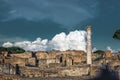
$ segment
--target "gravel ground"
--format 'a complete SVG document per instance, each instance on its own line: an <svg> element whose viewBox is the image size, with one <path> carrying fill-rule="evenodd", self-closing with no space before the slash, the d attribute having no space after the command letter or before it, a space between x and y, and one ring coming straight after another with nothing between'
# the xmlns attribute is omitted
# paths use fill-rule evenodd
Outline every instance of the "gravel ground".
<svg viewBox="0 0 120 80"><path fill-rule="evenodd" d="M90 77L85 76L83 77L67 77L69 76L63 77L43 77L45 78L41 77L37 78L32 78L22 77L15 75L10 75L4 74L0 74L0 80L7 80L5 79L9 80L8 78L10 78L10 80L12 80L16 79L14 80L90 80Z"/></svg>
<svg viewBox="0 0 120 80"><path fill-rule="evenodd" d="M46 78L23 78L23 80L89 80L88 77L80 78L82 77L48 77Z"/></svg>

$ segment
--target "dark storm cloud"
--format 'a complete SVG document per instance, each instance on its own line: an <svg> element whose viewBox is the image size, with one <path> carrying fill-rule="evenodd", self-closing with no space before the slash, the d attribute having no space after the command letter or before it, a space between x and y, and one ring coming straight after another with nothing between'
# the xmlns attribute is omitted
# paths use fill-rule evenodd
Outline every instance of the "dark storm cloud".
<svg viewBox="0 0 120 80"><path fill-rule="evenodd" d="M97 8L98 8L98 4L99 4L98 0L91 0L93 1L87 0L5 0L6 4L8 4L11 10L7 13L9 13L9 17L3 20L3 21L7 21L12 20L18 18L24 18L28 20L35 21L47 19L49 19L53 21L62 25L67 27L72 27L76 25L76 24L80 24L82 22L86 20L91 19L98 15L98 11L99 12Z"/></svg>
<svg viewBox="0 0 120 80"><path fill-rule="evenodd" d="M112 36L116 29L120 28L120 4L119 6L120 0L0 0L0 34L2 37L0 36L0 43L3 41L9 41L13 42L13 40L18 41L24 39L33 40L37 37L39 37L43 39L45 38L49 39L53 39L51 38L58 33L64 32L67 33L72 30L79 29L84 29L86 25L91 25L92 27L92 32L93 40L92 38L93 48L94 46L97 47L99 49L105 49L106 46L110 46L117 49L120 46L117 41L113 40L112 37Z"/></svg>
<svg viewBox="0 0 120 80"><path fill-rule="evenodd" d="M24 38L18 37L9 37L5 35L0 35L0 45L5 42L9 41L12 42L20 41L29 40Z"/></svg>
<svg viewBox="0 0 120 80"><path fill-rule="evenodd" d="M10 9L9 8L8 4L6 4L6 2L4 0L0 0L0 21L8 17Z"/></svg>
<svg viewBox="0 0 120 80"><path fill-rule="evenodd" d="M32 21L24 19L14 19L16 20L11 20L4 22L0 22L0 29L1 27L0 31L0 35L6 35L8 37L19 37L31 39L35 39L37 37L46 38L51 39L51 37L53 37L56 33L60 33L61 31L65 32L67 30L58 26L62 26L61 25L56 23L49 20L48 20ZM2 37L1 39L3 39Z"/></svg>

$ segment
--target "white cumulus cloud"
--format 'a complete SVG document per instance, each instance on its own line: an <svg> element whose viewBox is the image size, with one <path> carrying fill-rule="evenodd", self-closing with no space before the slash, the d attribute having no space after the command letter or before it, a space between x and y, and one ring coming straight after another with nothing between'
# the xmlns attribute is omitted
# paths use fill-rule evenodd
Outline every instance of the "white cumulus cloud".
<svg viewBox="0 0 120 80"><path fill-rule="evenodd" d="M17 46L22 48L26 50L26 51L30 50L28 51L42 51L51 50L53 49L62 51L69 50L81 50L86 51L86 32L84 31L79 30L79 32L77 29L76 31L72 31L68 34L67 34L63 32L59 34L56 34L51 40L38 38L34 41L24 41L11 43L9 42L3 43L2 47L3 46L6 47Z"/></svg>
<svg viewBox="0 0 120 80"><path fill-rule="evenodd" d="M113 51L111 50L113 49L109 46L107 46L107 50Z"/></svg>
<svg viewBox="0 0 120 80"><path fill-rule="evenodd" d="M98 50L95 46L92 50L92 52L94 52Z"/></svg>
<svg viewBox="0 0 120 80"><path fill-rule="evenodd" d="M119 50L115 50L113 49L109 46L108 45L106 49L111 51L113 53L117 53L118 51Z"/></svg>
<svg viewBox="0 0 120 80"><path fill-rule="evenodd" d="M2 45L5 47L12 47L14 45L10 42L7 42Z"/></svg>

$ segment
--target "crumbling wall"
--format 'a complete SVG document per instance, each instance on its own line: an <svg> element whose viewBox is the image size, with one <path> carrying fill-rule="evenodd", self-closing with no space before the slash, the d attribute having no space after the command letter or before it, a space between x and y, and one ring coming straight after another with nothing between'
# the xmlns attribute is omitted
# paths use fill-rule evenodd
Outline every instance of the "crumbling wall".
<svg viewBox="0 0 120 80"><path fill-rule="evenodd" d="M89 75L90 67L88 66L82 66L74 67L76 66L68 68L67 68L59 71L59 75L64 76L84 76Z"/></svg>
<svg viewBox="0 0 120 80"><path fill-rule="evenodd" d="M113 55L110 50L106 50L108 51L105 51L105 55L104 56L106 59L109 58L113 57Z"/></svg>
<svg viewBox="0 0 120 80"><path fill-rule="evenodd" d="M42 72L39 68L35 67L21 67L20 70L20 76L27 77L41 77L42 76Z"/></svg>
<svg viewBox="0 0 120 80"><path fill-rule="evenodd" d="M28 65L32 66L36 66L36 59L34 58L28 58Z"/></svg>
<svg viewBox="0 0 120 80"><path fill-rule="evenodd" d="M20 53L10 54L11 57L15 57L24 58L28 58L32 57L32 53L30 52L23 52L25 53Z"/></svg>
<svg viewBox="0 0 120 80"><path fill-rule="evenodd" d="M48 56L46 52L37 52L36 55L37 59L47 59L47 55Z"/></svg>
<svg viewBox="0 0 120 80"><path fill-rule="evenodd" d="M42 68L42 69L47 67L47 60L45 59L39 59L38 63L38 67Z"/></svg>
<svg viewBox="0 0 120 80"><path fill-rule="evenodd" d="M75 67L64 68L62 67L51 69L47 68L49 69L41 69L37 67L26 67L20 68L20 75L26 77L58 77L73 76L84 76L89 75L89 73L90 67L88 66L77 66Z"/></svg>
<svg viewBox="0 0 120 80"><path fill-rule="evenodd" d="M48 63L48 68L51 69L51 68L54 69L61 67L61 64L57 63L50 63L49 65Z"/></svg>
<svg viewBox="0 0 120 80"><path fill-rule="evenodd" d="M86 57L84 55L82 56L78 55L80 56L77 55L73 56L74 58L73 57L74 63L81 63L86 61Z"/></svg>
<svg viewBox="0 0 120 80"><path fill-rule="evenodd" d="M10 64L15 66L17 64L20 66L25 66L26 62L26 59L23 58L13 57L14 58L6 59L5 60L6 63L10 63Z"/></svg>
<svg viewBox="0 0 120 80"><path fill-rule="evenodd" d="M120 61L118 60L116 61L110 62L109 65L114 71L115 68L120 66Z"/></svg>
<svg viewBox="0 0 120 80"><path fill-rule="evenodd" d="M94 65L92 67L91 65L90 71L90 75L94 77L99 75L100 73L100 67L102 66Z"/></svg>

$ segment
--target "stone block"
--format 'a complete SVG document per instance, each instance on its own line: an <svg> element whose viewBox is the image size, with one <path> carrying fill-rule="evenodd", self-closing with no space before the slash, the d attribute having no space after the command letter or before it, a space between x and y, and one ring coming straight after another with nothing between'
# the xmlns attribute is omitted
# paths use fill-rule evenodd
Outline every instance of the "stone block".
<svg viewBox="0 0 120 80"><path fill-rule="evenodd" d="M47 60L45 59L39 59L38 63L38 67L42 68L46 68L47 66Z"/></svg>
<svg viewBox="0 0 120 80"><path fill-rule="evenodd" d="M48 68L55 68L53 69L58 68L62 65L59 63L50 63L48 66Z"/></svg>
<svg viewBox="0 0 120 80"><path fill-rule="evenodd" d="M56 59L54 58L50 58L52 59L46 59L46 64L55 63L56 63Z"/></svg>
<svg viewBox="0 0 120 80"><path fill-rule="evenodd" d="M34 58L28 58L28 64L32 66L35 66L36 64L36 59Z"/></svg>

